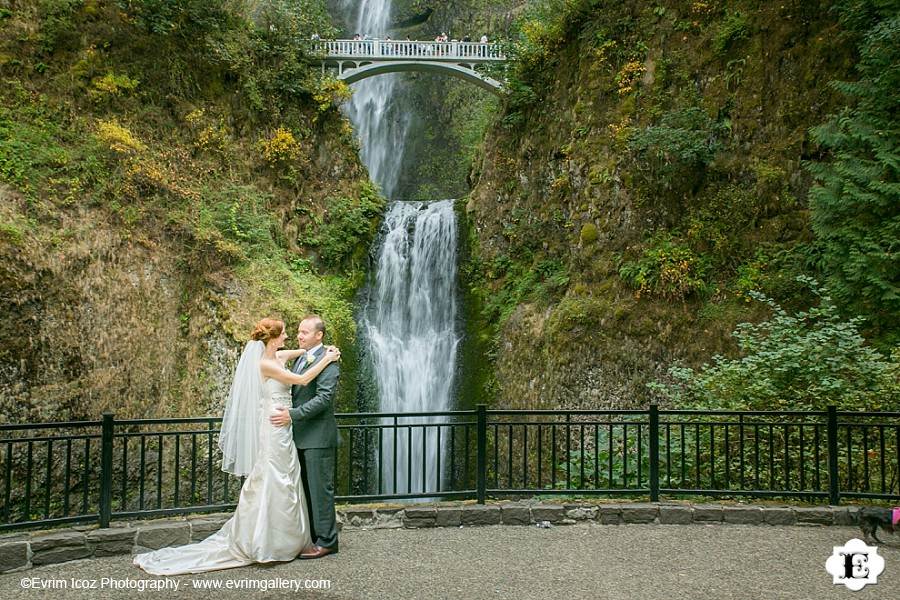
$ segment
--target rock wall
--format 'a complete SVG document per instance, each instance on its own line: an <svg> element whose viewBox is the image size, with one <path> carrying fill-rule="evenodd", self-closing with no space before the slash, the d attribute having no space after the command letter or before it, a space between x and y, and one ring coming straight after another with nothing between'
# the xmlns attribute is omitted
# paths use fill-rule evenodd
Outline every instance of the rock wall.
<svg viewBox="0 0 900 600"><path fill-rule="evenodd" d="M485 147L473 167L474 189L464 210L469 222L470 260L463 268L472 306L470 347L490 357L469 394L510 408L632 408L651 401L645 383L663 378L671 365L698 365L718 353L733 352L730 335L736 323L760 318L764 312L745 293L756 288L792 302L794 290L787 282L803 269L797 250L811 238L806 226L805 198L810 184L801 162L816 157L806 131L836 108L838 100L827 81L852 77L853 51L826 1L798 4L733 2L726 5L634 2L610 7L584 4L538 40L544 53L532 50L518 67L504 109L485 136ZM642 291L621 275L623 265L641 260L659 235L690 247L691 255L708 267L693 290ZM653 257L680 282L689 269L658 253ZM763 273L750 283L741 278L764 261ZM687 160L688 135L701 136ZM703 125L680 125L687 116L698 117Z"/></svg>

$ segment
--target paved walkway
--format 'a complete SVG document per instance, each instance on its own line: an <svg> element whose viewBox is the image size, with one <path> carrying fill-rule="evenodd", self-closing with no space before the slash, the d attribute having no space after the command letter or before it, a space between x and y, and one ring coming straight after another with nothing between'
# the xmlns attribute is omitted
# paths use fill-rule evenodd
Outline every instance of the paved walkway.
<svg viewBox="0 0 900 600"><path fill-rule="evenodd" d="M270 598L319 599L558 599L745 599L900 598L900 535L887 536L878 553L885 558L885 570L877 583L855 593L834 584L824 565L834 548L861 534L857 528L841 526L788 526L717 524L666 525L650 524L607 525L582 523L554 527L516 526L350 530L341 534L341 553L320 559L169 578L151 577L132 565L129 555L76 561L0 575L0 598L7 600L50 598L96 598L100 599L151 598L164 592L166 598L215 598L219 600ZM324 579L331 589L301 590L277 589L273 586L321 586ZM95 585L94 589L74 590L74 584ZM109 580L132 588L111 589ZM165 592L136 586L166 586ZM54 589L25 589L29 586L59 586ZM223 587L214 592L202 588L210 585Z"/></svg>

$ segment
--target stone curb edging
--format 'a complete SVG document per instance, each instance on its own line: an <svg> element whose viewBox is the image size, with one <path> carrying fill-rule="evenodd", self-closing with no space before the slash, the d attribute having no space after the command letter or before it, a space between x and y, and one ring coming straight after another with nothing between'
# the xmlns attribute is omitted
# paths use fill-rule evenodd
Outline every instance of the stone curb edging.
<svg viewBox="0 0 900 600"><path fill-rule="evenodd" d="M445 503L409 505L352 505L337 509L339 528L346 531L380 528L410 528L500 525L537 525L545 527L590 522L603 525L642 524L680 525L695 523L714 523L756 525L822 525L855 526L857 506L830 506L814 507L669 503L602 503L580 502L553 504L538 502L502 502L497 504ZM231 515L214 515L165 520L115 523L109 529L100 529L95 526L82 526L48 532L14 533L0 536L0 574L74 560L136 553L200 541L219 530Z"/></svg>

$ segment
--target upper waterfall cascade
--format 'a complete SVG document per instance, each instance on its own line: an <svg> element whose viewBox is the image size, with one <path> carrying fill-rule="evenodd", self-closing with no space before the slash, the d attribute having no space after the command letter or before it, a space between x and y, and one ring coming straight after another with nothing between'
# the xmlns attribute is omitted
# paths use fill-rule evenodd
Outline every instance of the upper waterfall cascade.
<svg viewBox="0 0 900 600"><path fill-rule="evenodd" d="M399 75L389 74L381 77L367 78L354 84L354 94L345 109L353 125L361 146L361 157L368 169L371 180L381 187L383 195L392 199L397 190L410 126L410 112L403 109L395 100L396 89L401 82ZM363 0L357 5L345 0L345 8L350 16L350 20L358 31L388 31L391 17L391 0Z"/></svg>

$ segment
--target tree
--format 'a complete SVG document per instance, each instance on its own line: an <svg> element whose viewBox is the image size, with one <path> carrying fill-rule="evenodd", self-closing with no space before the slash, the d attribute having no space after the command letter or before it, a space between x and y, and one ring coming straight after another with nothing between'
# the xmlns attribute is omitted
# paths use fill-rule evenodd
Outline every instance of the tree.
<svg viewBox="0 0 900 600"><path fill-rule="evenodd" d="M822 247L822 265L828 286L837 299L852 313L863 315L889 339L897 335L896 324L900 318L900 94L900 2L878 2L895 6L893 11L874 11L875 16L890 13L864 34L860 48L859 80L854 82L832 82L833 87L846 95L852 104L810 131L813 140L830 153L831 161L806 164L818 183L810 192L811 225ZM858 17L862 9L857 6L858 11L846 13Z"/></svg>

